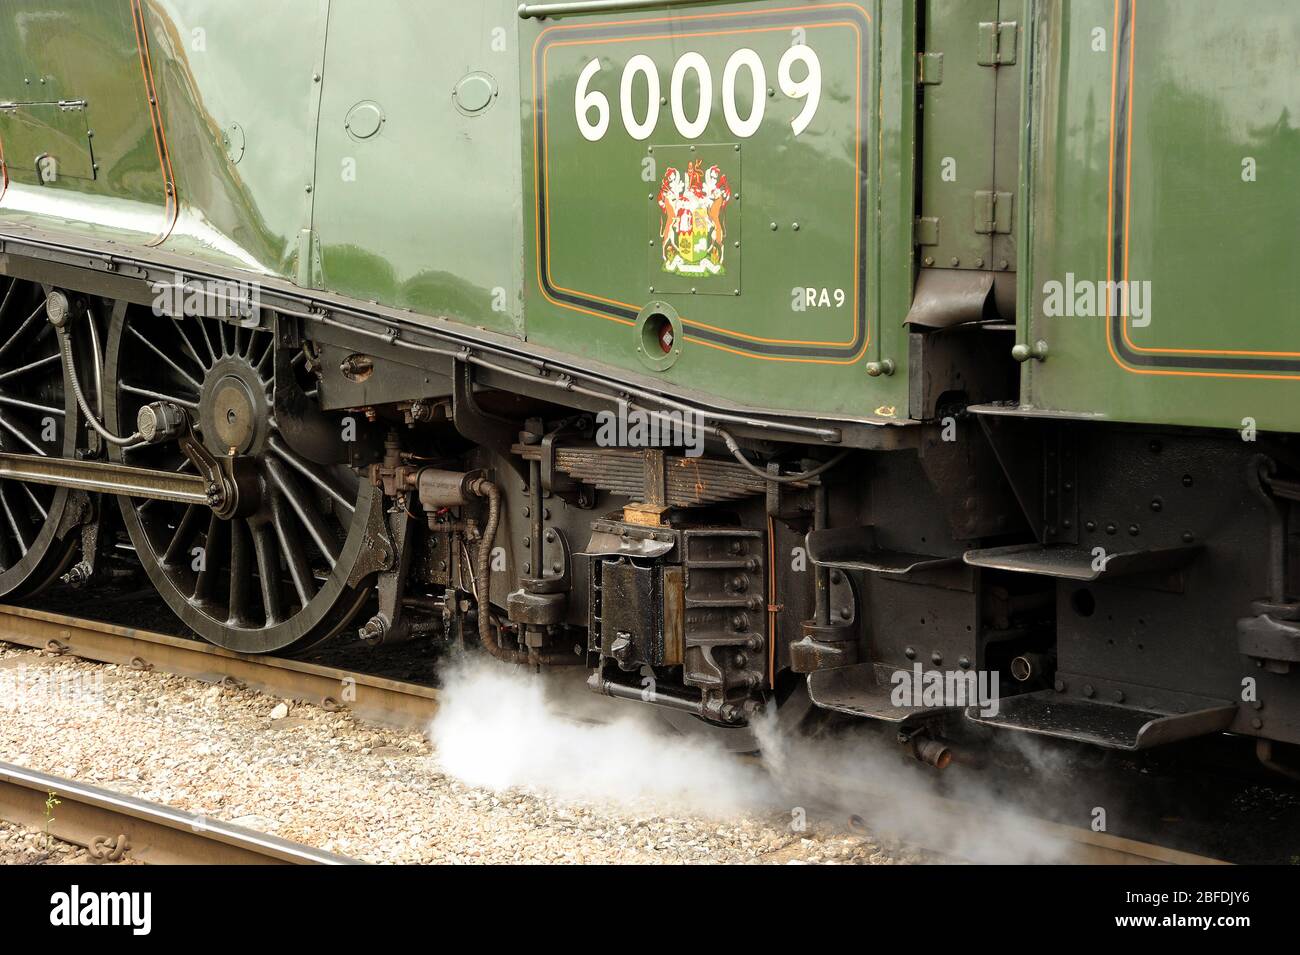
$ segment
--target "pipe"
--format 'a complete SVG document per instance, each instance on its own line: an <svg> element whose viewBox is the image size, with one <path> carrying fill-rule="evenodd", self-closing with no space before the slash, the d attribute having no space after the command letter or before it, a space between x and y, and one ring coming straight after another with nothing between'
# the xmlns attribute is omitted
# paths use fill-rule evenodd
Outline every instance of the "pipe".
<svg viewBox="0 0 1300 955"><path fill-rule="evenodd" d="M647 703L707 718L713 718L704 712L702 698L694 698L686 694L627 685L603 678L598 670L592 673L588 680L588 687L596 693L618 699ZM738 723L740 719L740 708L733 704L724 703L720 716L729 723Z"/></svg>
<svg viewBox="0 0 1300 955"><path fill-rule="evenodd" d="M500 520L501 494L498 486L485 478L477 478L469 483L468 490L476 496L486 498L488 502L488 518L483 530L472 571L478 598L478 630L482 647L496 659L518 665L560 665L573 664L577 658L572 654L558 653L544 654L500 647L493 630L491 619L490 580L491 551Z"/></svg>
<svg viewBox="0 0 1300 955"><path fill-rule="evenodd" d="M52 312L48 317L56 331L66 373L78 406L90 425L105 440L112 444L122 446L134 444L142 440L139 431L127 437L118 436L101 424L96 414L91 410L80 385L75 366L67 324L67 315L66 310L61 317ZM54 292L50 297L60 293Z"/></svg>
<svg viewBox="0 0 1300 955"><path fill-rule="evenodd" d="M1018 682L1027 682L1047 675L1051 667L1051 655L1047 654L1028 652L1014 657L1010 663L1010 671L1013 678Z"/></svg>
<svg viewBox="0 0 1300 955"><path fill-rule="evenodd" d="M929 738L913 738L911 748L916 759L941 770L946 768L951 762L953 757L951 749L945 743Z"/></svg>

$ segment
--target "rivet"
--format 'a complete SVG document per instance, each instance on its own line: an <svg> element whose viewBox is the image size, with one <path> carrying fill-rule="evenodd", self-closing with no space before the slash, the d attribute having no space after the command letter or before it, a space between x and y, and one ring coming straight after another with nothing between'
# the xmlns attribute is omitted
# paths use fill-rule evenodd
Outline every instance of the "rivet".
<svg viewBox="0 0 1300 955"><path fill-rule="evenodd" d="M1090 698L1095 695L1095 691L1094 687L1090 684L1085 684L1083 688L1083 692L1086 697Z"/></svg>

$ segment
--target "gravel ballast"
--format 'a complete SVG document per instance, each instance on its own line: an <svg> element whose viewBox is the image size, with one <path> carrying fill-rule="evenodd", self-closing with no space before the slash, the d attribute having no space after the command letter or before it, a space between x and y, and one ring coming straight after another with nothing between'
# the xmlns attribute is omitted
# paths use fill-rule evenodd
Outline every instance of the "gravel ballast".
<svg viewBox="0 0 1300 955"><path fill-rule="evenodd" d="M370 726L345 713L276 699L244 689L0 646L0 760L126 793L367 861L379 863L832 863L873 864L925 861L908 851L884 848L808 811L805 831L791 831L791 811L760 808L716 814L670 805L642 806L601 798L590 801L527 787L470 786L449 773L425 734ZM43 848L45 836L8 826L0 830L0 862L39 862L28 849L33 837Z"/></svg>

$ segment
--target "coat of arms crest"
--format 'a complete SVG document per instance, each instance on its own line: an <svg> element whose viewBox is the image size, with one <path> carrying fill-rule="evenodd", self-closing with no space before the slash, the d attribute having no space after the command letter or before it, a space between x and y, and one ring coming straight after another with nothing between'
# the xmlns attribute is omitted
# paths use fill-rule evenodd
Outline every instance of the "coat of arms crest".
<svg viewBox="0 0 1300 955"><path fill-rule="evenodd" d="M716 164L705 170L702 159L689 162L684 176L676 167L667 168L658 197L658 204L661 211L661 236L663 271L684 276L711 276L724 274L726 225L725 210L732 196L727 177Z"/></svg>

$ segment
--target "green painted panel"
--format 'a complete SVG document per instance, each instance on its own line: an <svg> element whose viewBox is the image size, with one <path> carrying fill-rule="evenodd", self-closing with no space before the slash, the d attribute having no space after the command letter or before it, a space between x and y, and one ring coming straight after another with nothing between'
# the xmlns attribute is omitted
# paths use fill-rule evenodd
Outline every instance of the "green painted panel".
<svg viewBox="0 0 1300 955"><path fill-rule="evenodd" d="M1210 0L1084 0L1035 4L1030 158L1032 248L1027 254L1030 279L1022 288L1022 321L1030 323L1023 338L1049 342L1048 360L1026 363L1025 400L1036 408L1097 413L1115 419L1240 428L1250 418L1262 429L1296 430L1300 420L1300 274L1290 261L1300 230L1300 193L1294 182L1300 163L1300 74L1294 67L1300 41L1300 9L1285 0L1260 0L1244 17ZM1126 282L1121 293L1107 283Z"/></svg>
<svg viewBox="0 0 1300 955"><path fill-rule="evenodd" d="M295 273L299 231L310 225L316 108L328 0L258 6L255 29L250 28L249 6L221 0L88 0L51 5L47 0L0 0L0 104L83 99L98 169L94 179L66 177L45 185L16 174L0 200L0 222L27 223L139 245L155 245L224 265L287 276ZM149 99L152 83L161 129L155 130ZM15 165L35 158L23 155L5 157ZM232 133L243 146L236 152L228 146ZM0 122L0 149L10 144ZM167 182L174 183L176 202L168 199ZM20 137L13 146L30 150Z"/></svg>
<svg viewBox="0 0 1300 955"><path fill-rule="evenodd" d="M530 340L579 351L611 364L645 372L635 318L649 301L664 300L683 317L681 355L660 373L665 380L754 405L858 414L905 414L906 375L901 325L911 287L911 177L913 138L914 9L911 4L810 3L705 5L678 12L573 17L526 26L524 147L528 334ZM907 215L881 189L884 175L907 180ZM901 367L893 377L868 378L864 366L883 352Z"/></svg>
<svg viewBox="0 0 1300 955"><path fill-rule="evenodd" d="M0 152L6 163L8 186L0 189L0 222L25 222L68 227L109 238L148 239L156 235L164 222L165 184L150 125L131 3L101 1L56 6L42 0L0 0L0 103L12 107L0 110ZM56 159L55 175L37 177L37 158L45 153ZM85 102L81 110L60 111L59 102ZM98 173L88 168L91 131Z"/></svg>
<svg viewBox="0 0 1300 955"><path fill-rule="evenodd" d="M998 21L998 0L927 0L925 53L943 56L939 82L923 85L921 183L920 216L937 220L936 242L922 246L923 267L992 269L993 233L976 231L977 192L992 192L995 187L995 126L997 118L995 92L999 70L980 63L982 33L979 24Z"/></svg>
<svg viewBox="0 0 1300 955"><path fill-rule="evenodd" d="M332 0L318 151L314 227L320 242L324 285L346 294L510 333L522 332L520 202L517 3L512 0L445 0L378 4L355 0Z"/></svg>

